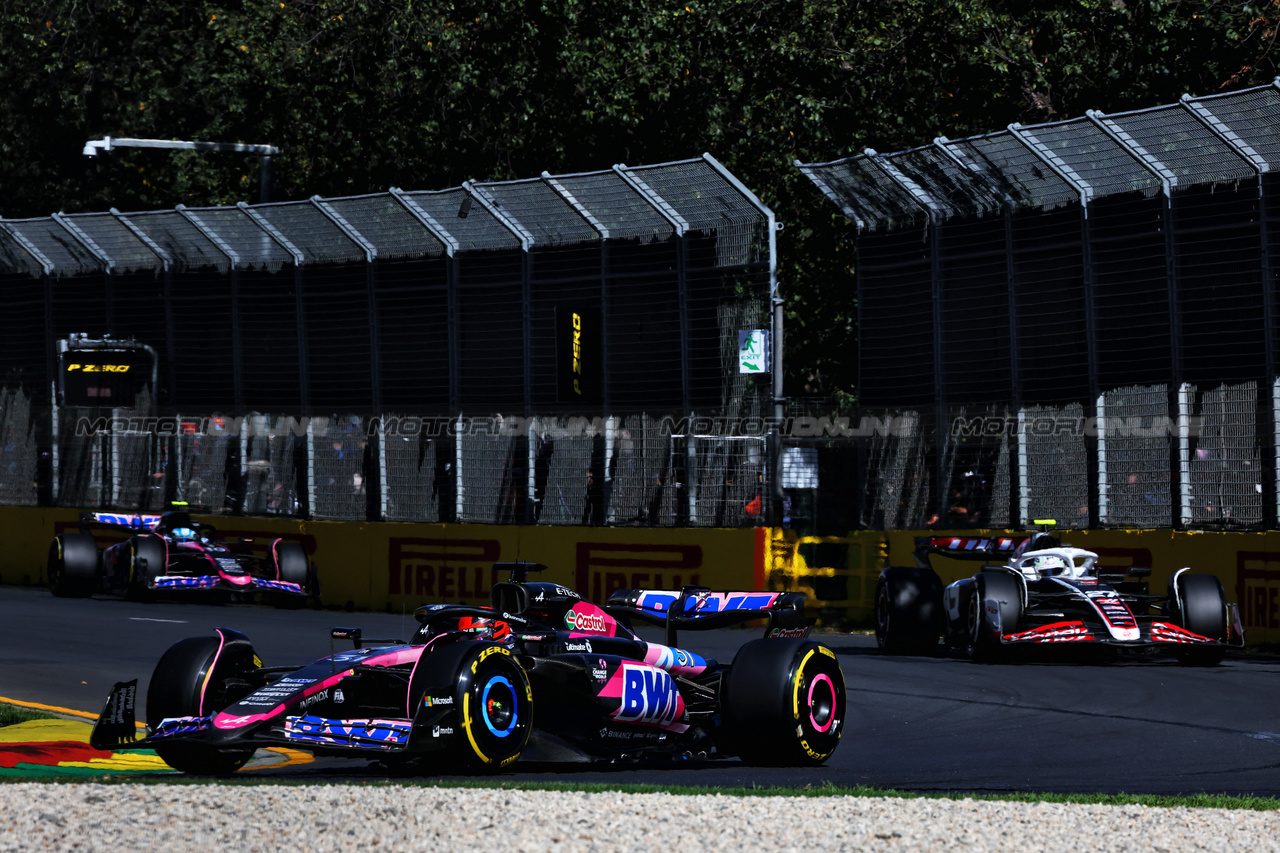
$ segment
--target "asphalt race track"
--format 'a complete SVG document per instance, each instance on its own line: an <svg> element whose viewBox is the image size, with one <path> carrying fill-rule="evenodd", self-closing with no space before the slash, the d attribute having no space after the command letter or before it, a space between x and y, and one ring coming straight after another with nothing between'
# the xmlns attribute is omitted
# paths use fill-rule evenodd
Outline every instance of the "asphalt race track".
<svg viewBox="0 0 1280 853"><path fill-rule="evenodd" d="M824 634L817 637L836 650L848 685L849 724L841 746L826 766L814 769L757 769L734 761L628 765L522 764L502 778L531 781L611 782L730 787L755 786L865 785L921 791L1002 791L1185 794L1202 792L1280 796L1280 658L1242 655L1211 669L1182 668L1171 660L1070 663L1046 661L981 666L956 657L890 658L878 654L871 636ZM142 691L157 658L171 643L224 625L247 633L266 665L309 662L329 653L331 626L361 627L367 637L407 637L417 625L411 615L307 610L286 611L254 606L54 599L45 589L0 587L0 696L96 713L115 681L138 677ZM301 766L244 774L319 780L384 778L377 768L362 761L325 759ZM682 633L679 645L713 658L727 660L753 630Z"/></svg>

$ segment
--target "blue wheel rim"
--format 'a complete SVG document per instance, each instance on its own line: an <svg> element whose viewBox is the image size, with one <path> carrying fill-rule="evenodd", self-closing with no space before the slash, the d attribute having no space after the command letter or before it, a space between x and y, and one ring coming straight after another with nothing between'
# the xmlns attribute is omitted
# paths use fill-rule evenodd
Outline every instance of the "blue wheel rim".
<svg viewBox="0 0 1280 853"><path fill-rule="evenodd" d="M487 728L496 737L503 738L509 736L515 729L519 721L518 706L516 699L516 692L510 681L504 676L497 676L486 682L481 698L481 717ZM505 729L497 729L490 718L488 704L489 695L494 685L500 683L505 685L512 698L512 712L509 724Z"/></svg>

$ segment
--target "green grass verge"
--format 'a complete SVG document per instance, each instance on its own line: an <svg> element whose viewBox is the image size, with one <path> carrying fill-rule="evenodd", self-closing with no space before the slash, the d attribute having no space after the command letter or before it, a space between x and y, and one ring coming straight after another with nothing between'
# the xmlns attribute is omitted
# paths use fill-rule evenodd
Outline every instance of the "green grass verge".
<svg viewBox="0 0 1280 853"><path fill-rule="evenodd" d="M3 727L32 720L49 719L58 719L57 715L14 705L0 703L0 727Z"/></svg>
<svg viewBox="0 0 1280 853"><path fill-rule="evenodd" d="M1136 805L1158 808L1205 808L1266 811L1280 810L1280 799L1262 796L1201 794L1181 796L1114 794L1070 794L1023 792L984 793L962 792L917 792L861 786L845 787L826 784L799 788L769 787L727 788L672 785L551 782L507 782L495 780L419 780L415 779L331 780L275 779L263 776L248 778L215 779L181 776L140 776L103 776L96 780L109 784L201 784L302 786L357 785L369 787L423 787L590 793L664 793L673 795L755 797L842 797L995 801L1123 806ZM55 784L78 783L86 780L42 777L39 781ZM20 780L0 778L0 783Z"/></svg>

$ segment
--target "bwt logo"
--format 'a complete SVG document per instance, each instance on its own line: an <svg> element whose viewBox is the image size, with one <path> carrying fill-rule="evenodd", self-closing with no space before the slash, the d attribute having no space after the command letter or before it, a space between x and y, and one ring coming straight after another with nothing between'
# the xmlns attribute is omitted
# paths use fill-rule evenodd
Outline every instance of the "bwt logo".
<svg viewBox="0 0 1280 853"><path fill-rule="evenodd" d="M683 704L672 678L664 671L649 667L623 664L623 687L620 707L614 716L615 721L668 726L677 720L683 711Z"/></svg>
<svg viewBox="0 0 1280 853"><path fill-rule="evenodd" d="M703 565L702 547L698 545L601 543L597 542L578 542L576 548L575 573L575 591L592 601L603 602L617 589L636 588L679 589L682 585L701 583L698 571Z"/></svg>
<svg viewBox="0 0 1280 853"><path fill-rule="evenodd" d="M493 585L499 578L492 564L500 559L501 545L497 539L453 539L393 537L389 539L388 564L388 590L390 595L410 595L415 597L468 598L487 598Z"/></svg>
<svg viewBox="0 0 1280 853"><path fill-rule="evenodd" d="M1236 594L1245 628L1280 629L1280 552L1267 552L1241 551L1236 553L1237 581Z"/></svg>

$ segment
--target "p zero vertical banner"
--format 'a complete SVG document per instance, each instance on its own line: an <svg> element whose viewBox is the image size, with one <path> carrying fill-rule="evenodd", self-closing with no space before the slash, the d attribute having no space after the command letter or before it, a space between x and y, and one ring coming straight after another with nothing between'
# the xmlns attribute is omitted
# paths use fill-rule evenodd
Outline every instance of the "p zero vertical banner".
<svg viewBox="0 0 1280 853"><path fill-rule="evenodd" d="M601 390L602 367L601 350L601 313L599 307L559 305L556 309L557 401L562 404L598 404L602 401Z"/></svg>

